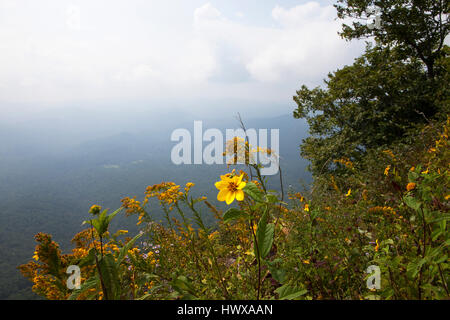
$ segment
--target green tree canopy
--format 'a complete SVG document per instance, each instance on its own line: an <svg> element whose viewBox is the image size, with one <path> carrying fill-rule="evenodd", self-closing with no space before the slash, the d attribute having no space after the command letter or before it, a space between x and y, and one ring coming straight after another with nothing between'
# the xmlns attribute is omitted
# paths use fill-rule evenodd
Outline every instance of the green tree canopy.
<svg viewBox="0 0 450 320"><path fill-rule="evenodd" d="M435 62L443 55L444 42L450 30L449 16L450 0L339 0L335 6L341 19L350 18L354 19L351 25L344 24L341 36L347 39L374 37L381 45L389 45L394 44L400 48L405 57L415 57L421 59L427 68L427 74L429 78L435 78ZM363 20L376 18L379 23L375 26Z"/></svg>
<svg viewBox="0 0 450 320"><path fill-rule="evenodd" d="M325 82L326 88L317 87L310 90L304 85L293 98L298 107L294 112L294 118L306 118L310 127L311 136L304 140L302 146L302 156L311 161L312 172L316 175L331 168L331 160L345 157L358 161L368 149L390 144L402 137L410 127L432 117L439 111L440 105L436 101L438 92L444 92L442 88L449 86L443 81L433 81L427 78L421 60L413 58L406 60L399 59L399 49L379 46L373 47L369 45L364 55L356 59L354 64L329 74ZM438 63L439 77L449 75Z"/></svg>

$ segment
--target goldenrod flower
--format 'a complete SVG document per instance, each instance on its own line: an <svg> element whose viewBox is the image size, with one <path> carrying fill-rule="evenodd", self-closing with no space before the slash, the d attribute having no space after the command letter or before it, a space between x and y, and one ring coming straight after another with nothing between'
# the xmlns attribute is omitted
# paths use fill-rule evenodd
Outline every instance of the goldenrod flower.
<svg viewBox="0 0 450 320"><path fill-rule="evenodd" d="M408 183L406 187L407 191L411 191L411 190L415 189L416 185L416 184L411 182L409 183Z"/></svg>
<svg viewBox="0 0 450 320"><path fill-rule="evenodd" d="M221 180L215 183L216 188L220 191L217 196L218 201L225 201L228 205L232 203L235 199L239 201L244 201L244 192L241 190L246 186L246 182L242 181L244 175L242 174L239 176L232 176L229 174L221 176Z"/></svg>
<svg viewBox="0 0 450 320"><path fill-rule="evenodd" d="M395 156L391 150L385 150L382 152L387 154L394 160L396 159Z"/></svg>
<svg viewBox="0 0 450 320"><path fill-rule="evenodd" d="M208 239L211 240L215 239L219 234L219 233L218 231L214 231L214 232L208 235Z"/></svg>
<svg viewBox="0 0 450 320"><path fill-rule="evenodd" d="M101 207L102 206L97 205L93 205L90 209L89 213L94 214L92 215L96 215L100 213Z"/></svg>
<svg viewBox="0 0 450 320"><path fill-rule="evenodd" d="M188 182L185 187L185 192L188 193L191 188L196 184L189 182Z"/></svg>
<svg viewBox="0 0 450 320"><path fill-rule="evenodd" d="M396 213L394 209L390 207L386 206L382 207L381 206L377 206L375 207L369 208L368 211L370 214L379 213L389 214L396 215Z"/></svg>

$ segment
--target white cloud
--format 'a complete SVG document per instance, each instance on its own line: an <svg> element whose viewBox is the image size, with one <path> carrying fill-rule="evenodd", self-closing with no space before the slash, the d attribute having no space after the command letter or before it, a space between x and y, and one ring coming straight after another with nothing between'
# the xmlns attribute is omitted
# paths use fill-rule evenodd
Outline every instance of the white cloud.
<svg viewBox="0 0 450 320"><path fill-rule="evenodd" d="M278 100L282 97L289 99L301 83L318 85L327 72L352 61L363 50L360 42L349 43L341 40L337 34L341 23L335 20L335 9L331 6L322 6L314 1L291 8L273 7L271 19L264 24L256 26L249 23L246 15L239 11L229 20L219 9L208 3L192 9L174 10L174 2L146 1L136 0L127 2L107 0L89 1L77 1L75 7L67 0L60 0L57 5L52 1L26 2L26 6L16 5L16 1L3 0L1 4L0 23L0 101L13 102L70 102L78 99L86 101L172 98L187 99L210 98L263 99ZM184 1L178 5L188 6Z"/></svg>
<svg viewBox="0 0 450 320"><path fill-rule="evenodd" d="M219 10L214 7L209 3L208 3L194 10L194 23L196 24L201 23L204 21L221 19L223 17L222 16Z"/></svg>
<svg viewBox="0 0 450 320"><path fill-rule="evenodd" d="M310 2L288 9L278 6L272 10L272 17L279 26L270 28L252 27L224 19L214 8L209 5L202 8L201 12L215 12L213 16L209 13L207 21L196 16L196 23L197 31L214 50L218 55L224 47L233 49L232 51L250 74L253 79L260 82L276 82L294 80L302 80L311 82L323 77L327 72L345 63L350 63L357 53L361 52L362 44L356 42L349 44L342 40L337 34L340 29L341 23L335 20L335 9L331 6L321 6L316 2Z"/></svg>

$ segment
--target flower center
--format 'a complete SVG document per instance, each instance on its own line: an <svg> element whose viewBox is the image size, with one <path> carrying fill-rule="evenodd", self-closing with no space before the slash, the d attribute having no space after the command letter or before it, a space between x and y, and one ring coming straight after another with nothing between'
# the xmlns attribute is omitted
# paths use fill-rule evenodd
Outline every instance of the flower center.
<svg viewBox="0 0 450 320"><path fill-rule="evenodd" d="M228 186L229 191L234 192L238 191L237 190L237 186L234 182L230 182Z"/></svg>

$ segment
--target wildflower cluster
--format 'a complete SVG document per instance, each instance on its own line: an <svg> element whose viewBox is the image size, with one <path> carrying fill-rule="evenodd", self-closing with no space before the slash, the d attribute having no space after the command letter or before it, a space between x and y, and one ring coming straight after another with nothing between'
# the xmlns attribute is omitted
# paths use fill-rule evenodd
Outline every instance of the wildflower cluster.
<svg viewBox="0 0 450 320"><path fill-rule="evenodd" d="M352 169L318 177L312 190L293 191L288 194L289 204L284 202L282 193L268 190L267 181L261 177L258 166L247 163L248 172L234 170L221 176L219 181L210 183L217 188L217 201L227 204L225 213L204 197L194 198L189 195L195 183L189 182L182 186L169 182L148 186L142 202L130 197L121 200L127 215L138 214L140 232L132 239L127 236L127 230L110 231L109 223L120 210L109 214L98 205L91 206L91 219L84 222L90 226L72 239L75 247L70 254L62 254L51 236L41 233L36 236L37 244L32 260L19 268L23 275L33 282L33 291L49 299L336 299L449 299L448 227L447 222L450 196L448 189L450 179L447 142L450 120L437 135L432 126L419 144L428 146L420 153L413 149L372 150L372 157L355 165L344 157L335 162ZM70 264L81 267L81 290L69 290L65 285L68 275L64 272ZM381 272L381 289L368 289L365 283L367 266L377 265ZM159 205L166 214L166 223L153 221L145 207ZM204 223L205 215L215 216L216 223L211 225Z"/></svg>

